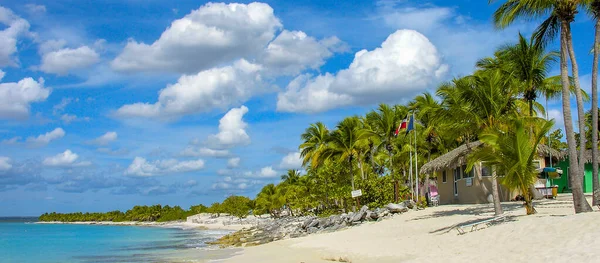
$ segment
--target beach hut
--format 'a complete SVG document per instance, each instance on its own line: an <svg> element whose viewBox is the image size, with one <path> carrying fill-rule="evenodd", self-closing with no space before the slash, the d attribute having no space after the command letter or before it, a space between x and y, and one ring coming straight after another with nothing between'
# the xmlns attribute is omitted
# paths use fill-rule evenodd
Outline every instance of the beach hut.
<svg viewBox="0 0 600 263"><path fill-rule="evenodd" d="M492 167L488 166L484 163L477 163L470 172L466 172L467 160L469 154L478 148L483 146L483 142L475 141L463 145L427 163L421 167L420 173L431 176L436 184L439 196L439 204L470 204L489 203L493 201L492 196ZM539 145L538 150L539 158L535 160L535 164L541 171L549 161L550 155L556 163L561 157L561 153L545 145ZM515 191L511 191L499 184L499 192L501 201L509 201L515 198L520 192ZM539 179L536 187L546 187L546 179Z"/></svg>
<svg viewBox="0 0 600 263"><path fill-rule="evenodd" d="M551 180L551 183L558 186L558 193L566 193L571 192L571 189L569 179L569 161L568 157L564 160L560 161L556 167L560 167L563 171L562 177ZM584 193L593 193L592 176L592 158L591 149L588 149L585 154L586 163L584 167L584 174L583 187Z"/></svg>

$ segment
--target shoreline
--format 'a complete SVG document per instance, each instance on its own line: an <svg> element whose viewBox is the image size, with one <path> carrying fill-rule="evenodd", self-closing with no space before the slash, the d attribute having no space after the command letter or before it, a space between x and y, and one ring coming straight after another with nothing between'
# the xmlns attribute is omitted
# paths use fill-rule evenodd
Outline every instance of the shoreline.
<svg viewBox="0 0 600 263"><path fill-rule="evenodd" d="M212 223L214 224L206 223L195 223L183 221L154 222L148 222L126 221L121 222L103 221L80 221L72 222L50 221L39 221L33 223L38 224L61 224L84 225L116 226L134 226L155 227L174 228L178 228L186 230L190 230L194 229L199 230L222 230L237 231L248 227L248 225L230 224L228 225L224 224Z"/></svg>

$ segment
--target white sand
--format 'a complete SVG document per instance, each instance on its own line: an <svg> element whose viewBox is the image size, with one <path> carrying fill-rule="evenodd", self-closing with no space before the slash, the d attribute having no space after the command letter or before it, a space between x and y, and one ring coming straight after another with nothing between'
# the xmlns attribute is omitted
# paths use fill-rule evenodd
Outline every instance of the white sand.
<svg viewBox="0 0 600 263"><path fill-rule="evenodd" d="M381 222L365 224L338 232L313 235L301 238L284 240L255 247L244 248L241 254L227 260L224 262L306 262L332 262L332 259L343 259L347 262L583 262L600 262L600 215L595 207L595 212L575 215L570 197L562 195L556 200L547 200L536 202L537 215L525 216L525 209L516 202L502 204L509 218L506 222L488 227L482 226L480 230L460 235L451 226L471 221L488 218L493 215L493 207L489 205L449 205L430 208L420 211L412 211Z"/></svg>

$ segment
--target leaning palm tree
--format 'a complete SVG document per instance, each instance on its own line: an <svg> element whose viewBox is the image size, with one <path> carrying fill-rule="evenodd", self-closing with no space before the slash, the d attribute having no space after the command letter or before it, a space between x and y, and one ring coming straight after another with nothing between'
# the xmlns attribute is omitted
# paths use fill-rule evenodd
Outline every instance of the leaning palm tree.
<svg viewBox="0 0 600 263"><path fill-rule="evenodd" d="M572 42L571 25L577 13L577 8L588 0L506 0L494 13L493 17L495 25L500 28L505 28L520 18L545 18L544 22L536 30L536 43L548 43L560 30L560 68L561 74L563 111L567 141L569 147L570 173L570 178L573 189L573 197L575 213L592 211L592 210L583 193L582 184L585 148L581 148L578 155L570 107L569 82L567 59L570 58L576 95L578 114L578 122L580 130L584 130L585 124L584 120L583 99L580 88L579 81L578 68ZM488 2L495 2L494 0Z"/></svg>
<svg viewBox="0 0 600 263"><path fill-rule="evenodd" d="M480 135L480 140L484 143L484 147L472 153L469 157L468 170L472 169L476 162L485 162L489 165L493 166L499 174L503 175L502 183L510 189L518 189L523 194L527 215L536 213L529 188L537 179L538 172L533 162L538 154L538 146L540 142L553 125L554 121L548 121L535 117L524 117L524 119L516 117L510 120L507 129L499 129L489 128ZM533 134L530 133L528 127L532 125L537 126Z"/></svg>
<svg viewBox="0 0 600 263"><path fill-rule="evenodd" d="M472 121L477 124L479 130L497 128L505 125L506 117L517 113L515 101L517 101L516 96L518 90L515 86L515 79L508 76L503 72L499 70L484 70L476 72L471 78L471 87L463 85L459 86L464 101L469 104L472 111ZM499 189L497 177L492 177L492 193L495 211L496 216L503 213L500 201Z"/></svg>
<svg viewBox="0 0 600 263"><path fill-rule="evenodd" d="M330 134L328 143L322 154L323 158L330 159L336 159L342 162L347 162L349 168L351 180L352 190L355 190L354 183L354 161L360 156L360 152L362 145L371 134L361 128L360 118L356 117L350 117L343 120L337 125L337 129Z"/></svg>
<svg viewBox="0 0 600 263"><path fill-rule="evenodd" d="M592 205L596 206L600 206L600 181L598 177L598 135L598 93L597 89L598 69L598 58L600 54L600 0L592 0L587 6L589 12L595 20L595 36L593 46L592 80L592 121L592 158L592 165L593 169L592 174L593 194L592 201Z"/></svg>

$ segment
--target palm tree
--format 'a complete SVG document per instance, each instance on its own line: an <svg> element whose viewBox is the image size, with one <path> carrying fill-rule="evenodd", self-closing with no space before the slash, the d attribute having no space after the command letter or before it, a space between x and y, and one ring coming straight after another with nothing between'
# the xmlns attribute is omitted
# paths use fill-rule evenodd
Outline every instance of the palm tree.
<svg viewBox="0 0 600 263"><path fill-rule="evenodd" d="M289 169L286 174L282 175L281 174L281 179L283 182L284 183L289 185L293 185L297 184L300 179L300 174L298 170L295 170Z"/></svg>
<svg viewBox="0 0 600 263"><path fill-rule="evenodd" d="M480 140L484 142L485 147L472 153L469 159L468 167L469 171L477 162L484 162L495 167L499 173L503 175L502 183L511 189L519 189L524 197L526 210L528 215L536 213L529 188L537 179L538 172L533 162L538 154L537 148L540 142L553 125L554 121L548 121L534 117L526 117L523 119L516 117L509 121L507 129L500 130L492 128L486 129L480 136ZM533 134L529 133L526 128L530 125L539 126Z"/></svg>
<svg viewBox="0 0 600 263"><path fill-rule="evenodd" d="M592 205L596 206L600 206L600 181L598 177L598 136L598 93L597 89L598 69L598 58L600 54L600 0L594 0L587 5L588 9L595 21L595 35L593 47L593 51L592 80L591 87L592 85L592 130L592 165L593 169L592 174L593 194Z"/></svg>
<svg viewBox="0 0 600 263"><path fill-rule="evenodd" d="M512 114L516 114L515 96L517 91L514 87L514 80L499 70L488 70L486 71L478 71L472 78L472 84L476 88L468 88L468 86L460 86L462 89L462 95L465 101L471 105L473 121L478 124L479 129L482 130L501 127L506 122L506 117ZM497 177L493 175L492 182L492 193L495 211L496 216L503 213L500 201L499 189Z"/></svg>
<svg viewBox="0 0 600 263"><path fill-rule="evenodd" d="M343 120L337 125L337 129L330 134L328 146L323 150L322 157L329 159L336 159L342 162L347 162L350 170L352 190L355 190L354 183L354 162L361 154L361 144L365 143L370 134L363 129L361 129L361 123L359 118L355 116L356 117L350 117Z"/></svg>
<svg viewBox="0 0 600 263"><path fill-rule="evenodd" d="M553 63L558 59L558 52L546 52L544 46L534 42L535 41L533 37L528 41L523 35L519 33L519 39L517 44L504 46L497 51L497 55L508 74L520 82L520 91L524 99L528 105L529 116L534 116L534 105L539 93L546 95L548 89L552 90L547 79L548 72Z"/></svg>
<svg viewBox="0 0 600 263"><path fill-rule="evenodd" d="M303 143L298 147L301 151L301 156L303 159L303 167L310 163L313 168L317 168L325 160L321 156L322 151L325 149L330 132L325 125L321 122L317 122L309 126L301 136Z"/></svg>
<svg viewBox="0 0 600 263"><path fill-rule="evenodd" d="M437 148L440 142L439 133L439 114L442 109L440 103L428 92L416 97L409 105L416 113L416 117L423 127L420 130L424 136L427 147L427 162L431 161L431 153L440 151ZM425 180L425 186L426 184L425 193L429 194L429 175L426 175Z"/></svg>
<svg viewBox="0 0 600 263"><path fill-rule="evenodd" d="M278 208L279 210L283 204L279 202L279 198L277 188L274 184L269 184L264 186L258 194L255 200L256 202L256 212L261 214L267 212L274 217L278 217L279 215L277 212Z"/></svg>
<svg viewBox="0 0 600 263"><path fill-rule="evenodd" d="M560 30L560 58L561 80L563 86L562 93L563 111L567 141L569 146L570 174L571 185L573 186L573 197L575 213L593 211L584 196L582 187L583 169L584 161L583 160L585 149L580 149L578 157L574 132L572 125L572 118L570 108L570 100L569 91L570 83L568 74L567 55L570 58L576 95L579 125L580 130L584 130L584 122L583 99L580 88L579 83L578 67L572 45L571 22L573 22L577 11L577 7L585 2L585 0L506 0L494 13L493 17L495 25L500 28L505 28L520 18L537 18L546 17L544 21L536 30L536 41L541 44L546 43L553 39Z"/></svg>
<svg viewBox="0 0 600 263"><path fill-rule="evenodd" d="M374 148L374 152L384 149L388 152L388 162L389 163L388 170L394 179L393 162L392 157L394 148L395 132L398 126L399 117L394 108L386 104L380 104L377 111L372 111L367 114L366 119L369 124L372 131L370 139L375 143Z"/></svg>

